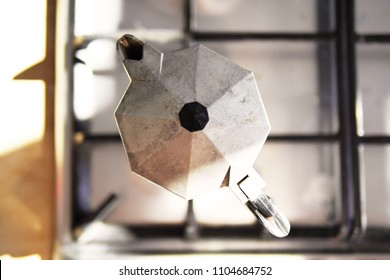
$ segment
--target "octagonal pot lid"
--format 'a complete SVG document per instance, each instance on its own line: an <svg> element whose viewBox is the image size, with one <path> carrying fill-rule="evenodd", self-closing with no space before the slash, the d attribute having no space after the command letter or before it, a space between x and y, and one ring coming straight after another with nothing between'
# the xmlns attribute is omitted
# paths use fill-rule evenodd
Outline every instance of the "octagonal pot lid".
<svg viewBox="0 0 390 280"><path fill-rule="evenodd" d="M121 137L133 172L158 185L186 199L191 199L222 186L230 186L243 203L256 200L260 193L250 187L244 192L240 184L250 175L259 191L265 184L252 167L270 131L270 126L253 73L211 50L199 44L174 52L164 54L152 46L143 42L131 35L125 35L117 41L118 53L131 81L114 114Z"/></svg>

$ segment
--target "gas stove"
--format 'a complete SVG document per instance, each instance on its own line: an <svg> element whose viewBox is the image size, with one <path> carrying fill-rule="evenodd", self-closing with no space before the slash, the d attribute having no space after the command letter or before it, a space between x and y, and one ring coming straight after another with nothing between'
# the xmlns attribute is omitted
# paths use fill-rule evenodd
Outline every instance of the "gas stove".
<svg viewBox="0 0 390 280"><path fill-rule="evenodd" d="M372 17L371 8L363 1L316 1L312 0L276 1L218 1L214 0L114 1L59 0L56 120L57 191L59 256L67 258L95 258L137 256L147 254L275 254L315 254L388 253L390 203L388 175L390 132L386 116L389 106L385 93L390 87L383 75L389 68L389 49L388 19L377 12L376 21ZM116 52L116 41L124 34L131 34L167 54L199 43L253 72L271 123L271 132L259 156L255 159L254 168L267 183L266 193L281 207L291 223L291 232L286 239L275 238L258 223L254 217L226 187L188 201L142 178L130 170L113 114L129 82ZM387 3L381 3L386 11Z"/></svg>

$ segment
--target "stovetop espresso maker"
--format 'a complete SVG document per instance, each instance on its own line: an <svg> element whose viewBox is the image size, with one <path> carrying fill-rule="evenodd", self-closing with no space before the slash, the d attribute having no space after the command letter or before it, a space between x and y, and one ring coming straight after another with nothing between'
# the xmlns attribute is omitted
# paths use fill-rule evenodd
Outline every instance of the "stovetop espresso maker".
<svg viewBox="0 0 390 280"><path fill-rule="evenodd" d="M252 72L243 68L226 58L199 44L171 53L164 53L131 35L124 35L117 42L117 50L123 65L131 81L115 112L115 119L133 172L185 199L193 199L222 187L229 187L242 203L246 205L262 224L276 237L285 237L289 233L290 225L287 219L272 200L261 191L266 184L254 169L253 165L270 131L270 125Z"/></svg>

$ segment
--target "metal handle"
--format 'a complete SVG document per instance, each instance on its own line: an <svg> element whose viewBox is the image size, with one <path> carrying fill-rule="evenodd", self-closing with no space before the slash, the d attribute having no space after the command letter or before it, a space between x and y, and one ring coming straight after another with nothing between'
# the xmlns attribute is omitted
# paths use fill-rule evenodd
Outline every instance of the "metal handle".
<svg viewBox="0 0 390 280"><path fill-rule="evenodd" d="M290 223L286 217L275 203L271 199L271 198L262 192L262 188L265 186L265 182L261 178L254 169L243 168L239 167L231 167L230 174L229 186L243 204L245 204L261 223L275 236L280 238L287 236L290 230Z"/></svg>

